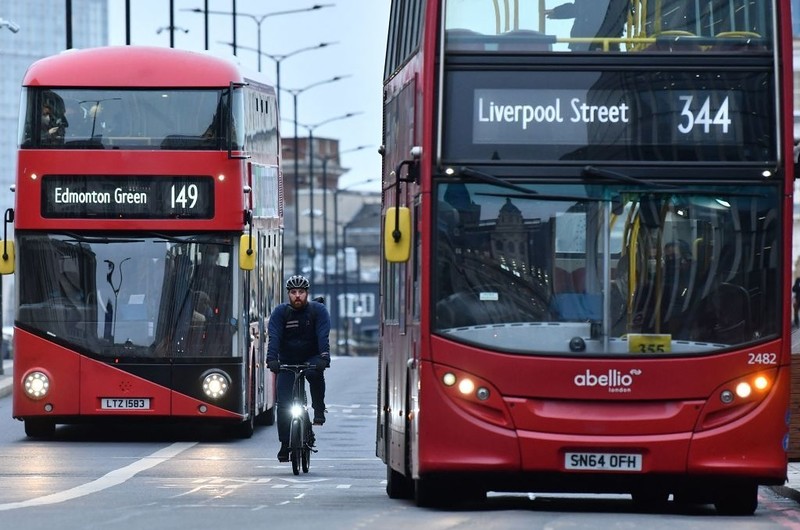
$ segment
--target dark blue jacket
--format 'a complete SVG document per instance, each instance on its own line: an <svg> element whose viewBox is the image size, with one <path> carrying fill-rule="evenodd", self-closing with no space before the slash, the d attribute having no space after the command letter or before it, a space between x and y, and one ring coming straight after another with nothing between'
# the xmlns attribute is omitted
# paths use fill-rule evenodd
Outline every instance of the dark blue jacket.
<svg viewBox="0 0 800 530"><path fill-rule="evenodd" d="M280 304L272 311L268 325L268 336L267 361L278 360L284 363L294 364L306 362L310 358L316 355L322 355L329 356L330 352L329 340L330 326L330 317L324 304L310 300L304 309L298 311L294 309L287 303Z"/></svg>

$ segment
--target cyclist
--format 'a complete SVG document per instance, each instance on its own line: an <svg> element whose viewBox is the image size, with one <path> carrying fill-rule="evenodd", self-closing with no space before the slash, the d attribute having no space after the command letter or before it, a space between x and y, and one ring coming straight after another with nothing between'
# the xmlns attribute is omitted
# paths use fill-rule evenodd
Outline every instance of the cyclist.
<svg viewBox="0 0 800 530"><path fill-rule="evenodd" d="M309 384L312 406L314 413L314 425L322 426L325 422L325 383L323 371L330 366L330 349L329 345L330 317L324 304L308 299L310 284L306 276L294 275L288 279L286 285L289 301L279 305L272 311L268 326L268 342L267 361L269 369L277 375L277 394L278 434L281 447L277 456L280 462L289 461L289 430L291 420L289 406L291 402L294 373L280 370L280 364L293 364L308 363L314 367L306 372L306 378Z"/></svg>

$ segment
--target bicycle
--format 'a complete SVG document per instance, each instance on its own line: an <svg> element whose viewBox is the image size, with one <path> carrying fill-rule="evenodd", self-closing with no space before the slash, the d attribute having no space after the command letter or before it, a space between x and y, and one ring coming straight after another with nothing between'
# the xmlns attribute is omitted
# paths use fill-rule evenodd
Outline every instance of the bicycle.
<svg viewBox="0 0 800 530"><path fill-rule="evenodd" d="M294 475L299 475L300 469L305 473L309 472L311 453L318 451L314 448L316 442L308 412L305 380L305 372L313 366L305 362L304 364L281 364L279 369L294 372L294 381L292 389L292 400L289 408L291 416L289 443L289 453Z"/></svg>

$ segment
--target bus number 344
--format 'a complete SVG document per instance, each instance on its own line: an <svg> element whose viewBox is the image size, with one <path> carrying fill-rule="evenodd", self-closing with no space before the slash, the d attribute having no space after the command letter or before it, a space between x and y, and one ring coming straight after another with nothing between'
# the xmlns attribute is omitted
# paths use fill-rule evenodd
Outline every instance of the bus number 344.
<svg viewBox="0 0 800 530"><path fill-rule="evenodd" d="M711 106L711 98L707 97L704 101L699 109L695 112L692 108L694 96L689 95L679 96L679 98L683 103L683 108L681 112L681 122L678 126L678 130L684 134L688 134L694 131L696 126L702 126L705 134L709 133L712 125L722 127L722 133L727 135L731 121L729 114L729 98L725 97L718 109L714 112Z"/></svg>
<svg viewBox="0 0 800 530"><path fill-rule="evenodd" d="M197 203L198 197L198 188L196 184L191 184L187 185L171 185L171 202L170 204L172 208L179 208L190 209L194 208Z"/></svg>

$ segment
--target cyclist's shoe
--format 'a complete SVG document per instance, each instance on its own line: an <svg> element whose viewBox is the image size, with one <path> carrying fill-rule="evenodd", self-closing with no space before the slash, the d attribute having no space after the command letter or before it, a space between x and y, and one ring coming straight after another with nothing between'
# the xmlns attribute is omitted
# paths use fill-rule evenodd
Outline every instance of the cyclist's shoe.
<svg viewBox="0 0 800 530"><path fill-rule="evenodd" d="M322 426L325 422L326 420L324 412L324 409L316 410L315 408L314 414L314 418L313 425Z"/></svg>
<svg viewBox="0 0 800 530"><path fill-rule="evenodd" d="M284 443L282 443L279 451L277 455L277 458L279 462L288 462L289 460L289 448L288 444Z"/></svg>

